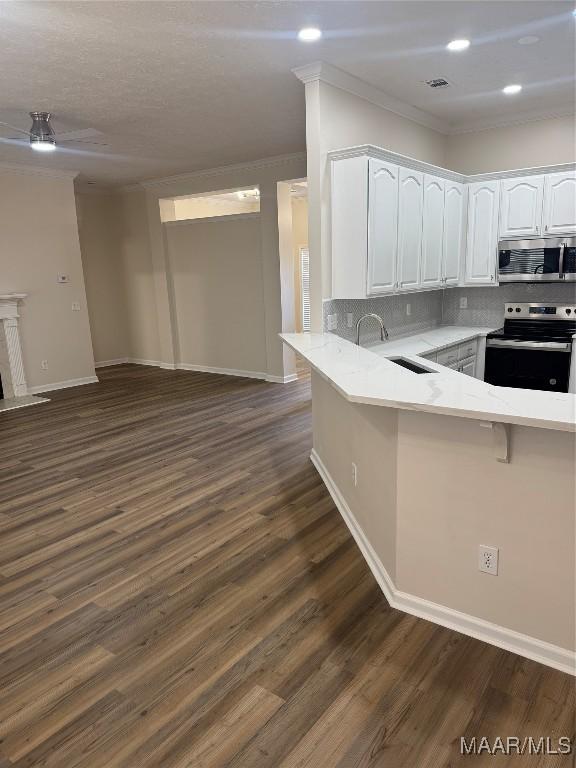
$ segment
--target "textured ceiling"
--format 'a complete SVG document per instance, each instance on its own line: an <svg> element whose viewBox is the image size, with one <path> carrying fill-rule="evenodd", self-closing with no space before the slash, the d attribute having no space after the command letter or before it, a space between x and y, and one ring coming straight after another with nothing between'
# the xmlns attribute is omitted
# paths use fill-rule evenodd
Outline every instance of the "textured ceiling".
<svg viewBox="0 0 576 768"><path fill-rule="evenodd" d="M304 150L305 118L303 86L289 70L320 59L337 66L458 128L566 112L574 105L574 30L571 2L329 2L0 2L0 120L28 129L28 110L52 110L61 129L95 128L109 147L59 150L54 156L33 156L28 146L0 141L0 161L32 163L81 171L85 179L122 183ZM295 39L297 29L310 22L321 25L325 35L321 43L305 45ZM474 45L464 54L447 54L444 43L456 37L470 37ZM453 87L433 92L422 81L439 75L448 78ZM515 98L504 98L499 89L509 82L523 82L524 92ZM541 38L534 45L518 45L518 39L530 35Z"/></svg>

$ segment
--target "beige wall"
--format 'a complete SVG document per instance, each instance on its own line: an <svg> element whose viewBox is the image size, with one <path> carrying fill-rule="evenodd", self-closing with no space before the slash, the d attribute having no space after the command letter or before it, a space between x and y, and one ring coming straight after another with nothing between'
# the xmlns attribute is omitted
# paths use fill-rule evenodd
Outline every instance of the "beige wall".
<svg viewBox="0 0 576 768"><path fill-rule="evenodd" d="M575 442L572 434L513 425L511 463L496 462L493 453L491 432L472 420L401 411L399 415L398 460L398 495L397 586L404 591L570 650L575 648L575 486L574 482ZM495 577L477 571L478 544L499 546L499 574Z"/></svg>
<svg viewBox="0 0 576 768"><path fill-rule="evenodd" d="M298 333L302 331L301 295L301 284L300 247L308 247L308 202L306 197L292 197L292 232L294 275L295 309L295 329Z"/></svg>
<svg viewBox="0 0 576 768"><path fill-rule="evenodd" d="M199 194L219 189L260 188L260 243L262 259L265 317L265 338L266 372L273 377L291 376L295 369L292 354L286 355L278 335L282 330L282 294L279 244L277 183L282 181L306 177L306 160L300 156L289 156L285 158L275 158L248 166L210 171L150 184L146 188L150 245L153 266L160 353L160 360L169 365L177 364L177 340L174 314L171 308L173 303L173 290L165 248L163 229L159 213L159 200Z"/></svg>
<svg viewBox="0 0 576 768"><path fill-rule="evenodd" d="M122 222L121 233L121 251L123 263L129 350L128 354L132 359L155 362L161 360L160 344L156 300L156 283L150 245L147 198L144 190L135 190L122 193L118 196Z"/></svg>
<svg viewBox="0 0 576 768"><path fill-rule="evenodd" d="M314 447L335 484L398 590L566 649L575 649L575 481L574 477L575 445L572 434L513 425L510 464L503 464L495 460L491 431L480 427L478 421L348 403L328 382L313 374ZM500 550L499 575L493 576L478 572L478 545L498 546ZM352 484L352 461L358 466L358 486Z"/></svg>
<svg viewBox="0 0 576 768"><path fill-rule="evenodd" d="M34 389L95 375L86 297L79 243L73 183L72 177L40 175L28 170L14 171L0 168L0 292L22 292L28 294L20 309L20 331L27 385ZM56 278L59 273L69 275L69 283L59 285ZM48 370L41 370L41 360L48 360ZM72 302L80 303L80 311L72 311Z"/></svg>
<svg viewBox="0 0 576 768"><path fill-rule="evenodd" d="M469 133L448 136L446 155L446 167L464 173L469 174L534 167L572 162L576 161L576 146L575 123L573 116L528 122L521 124Z"/></svg>
<svg viewBox="0 0 576 768"><path fill-rule="evenodd" d="M125 358L155 362L160 360L153 268L150 250L146 198L143 190L123 193L77 193L77 203L80 239L95 359L98 364Z"/></svg>
<svg viewBox="0 0 576 768"><path fill-rule="evenodd" d="M314 448L355 516L362 530L374 548L390 577L393 581L396 573L396 514L397 474L396 451L398 423L398 412L394 409L353 404L347 401L328 383L313 372L312 379L313 426ZM357 486L353 484L352 461L357 465Z"/></svg>
<svg viewBox="0 0 576 768"><path fill-rule="evenodd" d="M166 242L174 288L174 299L180 364L210 367L262 374L266 372L265 320L262 261L259 214L238 217L226 217L220 220L180 222L165 225Z"/></svg>
<svg viewBox="0 0 576 768"><path fill-rule="evenodd" d="M308 176L309 226L310 249L312 330L322 331L322 299L331 295L331 268L329 174L327 153L333 150L355 145L372 143L415 158L441 166L446 162L446 136L436 131L380 107L362 98L323 82L313 81L305 85Z"/></svg>
<svg viewBox="0 0 576 768"><path fill-rule="evenodd" d="M128 357L128 326L126 308L124 273L121 248L122 224L117 195L95 194L80 194L76 196L81 252L86 288L94 357L97 362L108 361Z"/></svg>

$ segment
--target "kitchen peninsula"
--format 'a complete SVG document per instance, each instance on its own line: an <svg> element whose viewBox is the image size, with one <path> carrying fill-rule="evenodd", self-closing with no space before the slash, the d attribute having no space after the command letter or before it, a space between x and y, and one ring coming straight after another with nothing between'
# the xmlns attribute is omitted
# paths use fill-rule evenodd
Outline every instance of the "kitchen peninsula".
<svg viewBox="0 0 576 768"><path fill-rule="evenodd" d="M398 340L365 349L332 334L283 334L283 341L311 364L314 441L312 459L391 605L565 671L574 672L575 631L574 482L576 397L570 394L495 387L421 356L426 350L410 339ZM478 570L479 545L497 548L500 565L496 576ZM446 344L473 338L481 339L490 329L437 329L433 332L446 335ZM393 358L401 358L430 373L416 373L385 357L392 350Z"/></svg>

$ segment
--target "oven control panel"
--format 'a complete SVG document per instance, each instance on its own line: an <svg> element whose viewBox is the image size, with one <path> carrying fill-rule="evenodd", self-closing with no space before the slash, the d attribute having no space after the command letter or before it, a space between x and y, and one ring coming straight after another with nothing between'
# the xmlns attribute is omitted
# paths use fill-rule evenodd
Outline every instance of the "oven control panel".
<svg viewBox="0 0 576 768"><path fill-rule="evenodd" d="M544 303L532 303L518 302L518 303L505 303L505 319L528 319L535 320L539 319L548 320L576 320L576 304Z"/></svg>

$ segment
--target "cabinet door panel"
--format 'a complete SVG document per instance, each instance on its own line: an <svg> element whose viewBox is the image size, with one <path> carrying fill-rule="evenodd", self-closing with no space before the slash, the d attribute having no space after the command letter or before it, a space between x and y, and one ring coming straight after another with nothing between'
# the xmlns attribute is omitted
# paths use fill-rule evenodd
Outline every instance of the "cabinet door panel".
<svg viewBox="0 0 576 768"><path fill-rule="evenodd" d="M466 360L460 364L460 371L464 374L470 376L475 377L476 359L471 357L470 359Z"/></svg>
<svg viewBox="0 0 576 768"><path fill-rule="evenodd" d="M444 189L445 183L443 179L425 174L424 181L422 253L420 281L422 287L440 287L442 278L442 261L444 218Z"/></svg>
<svg viewBox="0 0 576 768"><path fill-rule="evenodd" d="M465 275L467 284L496 284L496 270L498 231L499 199L499 181L487 181L474 183L469 186L468 217L468 231Z"/></svg>
<svg viewBox="0 0 576 768"><path fill-rule="evenodd" d="M399 190L398 258L398 288L403 289L411 289L418 288L420 284L420 261L422 241L423 191L423 174L419 172L400 167Z"/></svg>
<svg viewBox="0 0 576 768"><path fill-rule="evenodd" d="M544 180L544 176L534 176L521 178L503 180L501 186L500 238L528 237L541 235Z"/></svg>
<svg viewBox="0 0 576 768"><path fill-rule="evenodd" d="M571 234L576 233L576 171L553 174L546 176L544 215L544 228L546 234Z"/></svg>
<svg viewBox="0 0 576 768"><path fill-rule="evenodd" d="M458 285L465 252L465 186L457 182L446 181L445 190L444 226L443 247L443 283L449 285Z"/></svg>
<svg viewBox="0 0 576 768"><path fill-rule="evenodd" d="M368 211L368 157L355 157L336 160L331 163L331 241L332 263L332 298L365 298L367 279L368 231L367 225Z"/></svg>
<svg viewBox="0 0 576 768"><path fill-rule="evenodd" d="M367 291L369 295L394 291L396 280L398 213L398 189L399 167L380 160L369 159L369 213L368 224L369 228L368 241L368 282Z"/></svg>

